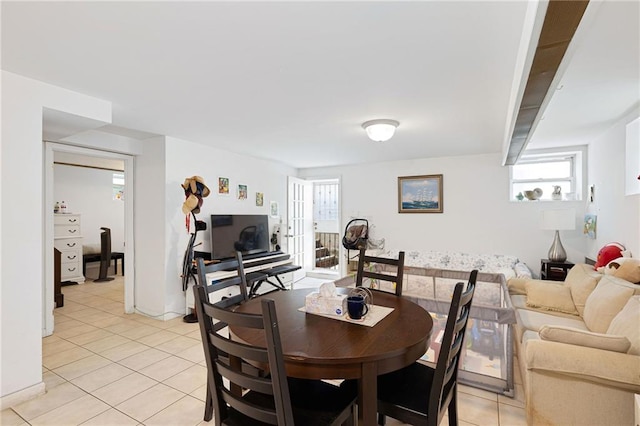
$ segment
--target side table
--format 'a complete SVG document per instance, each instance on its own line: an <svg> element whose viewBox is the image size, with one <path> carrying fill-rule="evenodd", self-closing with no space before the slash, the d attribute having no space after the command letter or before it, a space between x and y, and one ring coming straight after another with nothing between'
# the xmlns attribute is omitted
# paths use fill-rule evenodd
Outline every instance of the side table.
<svg viewBox="0 0 640 426"><path fill-rule="evenodd" d="M573 263L565 261L566 262L558 262L552 261L548 259L541 259L541 268L540 275L542 280L547 280L562 281L565 279L569 269L571 269L574 265Z"/></svg>

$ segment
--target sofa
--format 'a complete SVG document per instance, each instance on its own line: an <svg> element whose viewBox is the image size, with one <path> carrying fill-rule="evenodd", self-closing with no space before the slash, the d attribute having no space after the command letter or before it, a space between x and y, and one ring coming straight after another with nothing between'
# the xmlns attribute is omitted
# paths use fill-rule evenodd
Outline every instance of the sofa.
<svg viewBox="0 0 640 426"><path fill-rule="evenodd" d="M514 327L515 348L523 381L527 421L528 425L634 425L634 393L640 393L640 286L617 277L598 273L591 265L577 264L568 273L564 282L544 281L528 278L513 278L508 281L509 296L516 311L516 323Z"/></svg>

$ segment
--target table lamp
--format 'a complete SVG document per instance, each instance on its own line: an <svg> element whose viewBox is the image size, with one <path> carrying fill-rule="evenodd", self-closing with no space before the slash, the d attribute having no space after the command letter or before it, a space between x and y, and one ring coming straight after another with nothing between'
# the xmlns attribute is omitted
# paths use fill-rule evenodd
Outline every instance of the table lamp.
<svg viewBox="0 0 640 426"><path fill-rule="evenodd" d="M548 253L548 259L555 262L564 262L567 258L566 252L561 242L559 234L559 230L574 230L576 225L576 216L575 209L556 209L554 210L545 210L541 211L540 222L540 229L545 230L555 230L555 236Z"/></svg>

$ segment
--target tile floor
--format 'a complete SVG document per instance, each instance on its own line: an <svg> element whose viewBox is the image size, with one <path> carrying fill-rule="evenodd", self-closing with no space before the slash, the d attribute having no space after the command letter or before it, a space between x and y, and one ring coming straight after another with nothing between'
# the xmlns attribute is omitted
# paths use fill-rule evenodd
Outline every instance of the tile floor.
<svg viewBox="0 0 640 426"><path fill-rule="evenodd" d="M18 425L158 425L184 426L209 424L202 421L206 388L206 368L197 325L184 323L181 317L168 321L160 321L136 314L123 314L123 278L119 277L107 283L94 283L88 280L84 285L64 286L65 306L55 310L55 333L43 339L43 379L46 385L46 394L1 412L0 422L3 426ZM525 425L521 380L516 368L516 398L512 399L466 386L460 386L459 399L460 425ZM305 279L295 285L315 286L324 280ZM389 418L388 425L400 424Z"/></svg>

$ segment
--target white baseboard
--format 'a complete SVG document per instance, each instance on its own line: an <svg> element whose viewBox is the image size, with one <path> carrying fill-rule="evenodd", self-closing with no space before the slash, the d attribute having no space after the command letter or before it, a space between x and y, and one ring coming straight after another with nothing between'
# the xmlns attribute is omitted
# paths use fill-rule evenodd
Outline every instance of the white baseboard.
<svg viewBox="0 0 640 426"><path fill-rule="evenodd" d="M23 402L27 401L45 393L45 382L40 382L40 383L10 394L0 397L0 410L13 407Z"/></svg>

